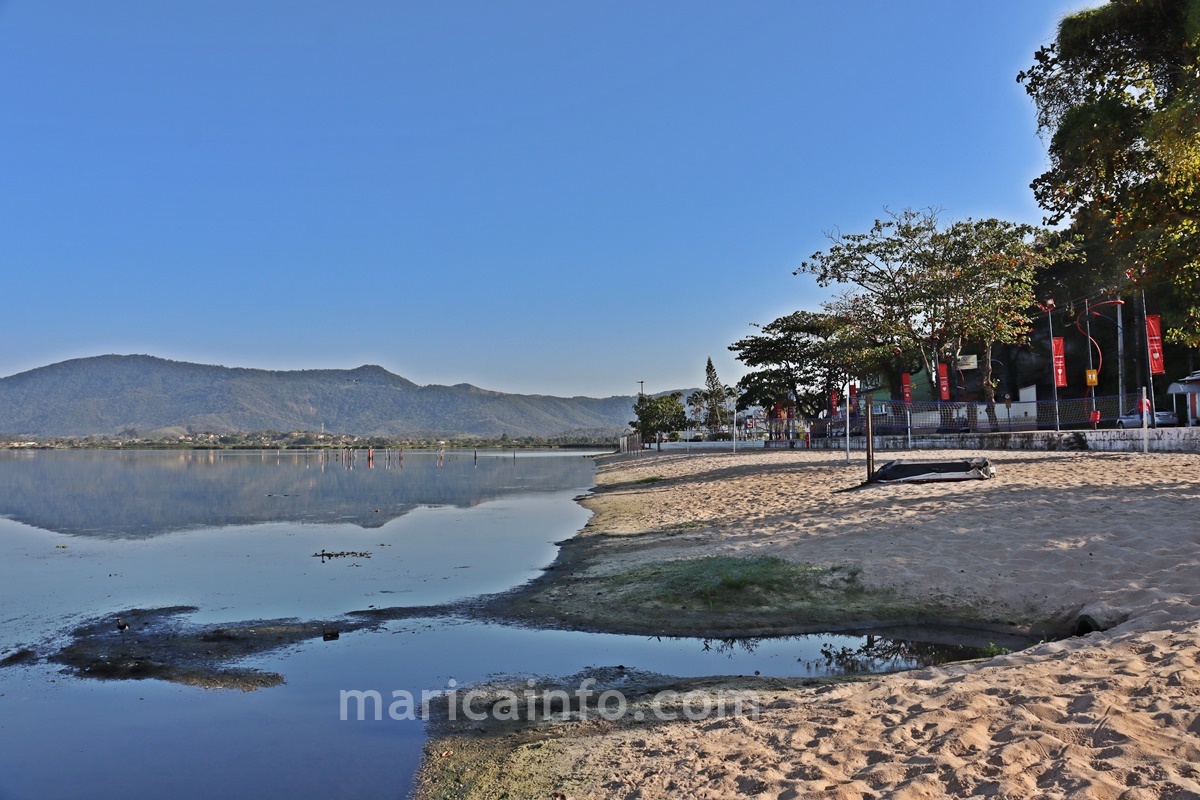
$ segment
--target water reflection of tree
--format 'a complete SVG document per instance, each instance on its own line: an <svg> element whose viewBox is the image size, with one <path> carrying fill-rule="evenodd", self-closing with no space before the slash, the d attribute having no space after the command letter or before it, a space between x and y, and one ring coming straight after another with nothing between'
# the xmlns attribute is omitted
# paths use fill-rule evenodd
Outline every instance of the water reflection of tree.
<svg viewBox="0 0 1200 800"><path fill-rule="evenodd" d="M868 635L862 645L856 648L825 643L821 648L821 658L802 661L810 669L820 668L826 671L836 671L844 674L873 673L924 666L930 666L973 658L979 655L978 648L959 645L949 645L900 639L889 639Z"/></svg>
<svg viewBox="0 0 1200 800"><path fill-rule="evenodd" d="M761 643L761 639L757 638L704 638L702 642L702 652L714 652L732 658L735 652L740 649L749 654L753 654Z"/></svg>
<svg viewBox="0 0 1200 800"><path fill-rule="evenodd" d="M976 658L985 654L980 648L961 645L951 645L866 635L859 646L855 647L828 642L821 645L819 658L809 659L801 658L797 659L808 671L826 674L867 674L931 666ZM753 655L765 640L761 638L731 638L706 638L701 640L702 651L716 653L732 659L738 651ZM773 637L768 641L802 640L808 637Z"/></svg>

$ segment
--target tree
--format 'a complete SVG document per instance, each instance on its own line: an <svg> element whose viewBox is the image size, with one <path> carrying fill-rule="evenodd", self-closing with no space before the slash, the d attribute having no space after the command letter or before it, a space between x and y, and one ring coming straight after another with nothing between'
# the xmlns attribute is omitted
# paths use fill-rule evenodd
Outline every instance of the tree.
<svg viewBox="0 0 1200 800"><path fill-rule="evenodd" d="M934 396L937 392L937 364L945 362L955 367L967 343L982 345L985 351L984 384L988 401L994 401L994 385L991 380L991 346L995 343L1016 343L1029 332L1028 310L1032 303L1035 272L1047 263L1068 257L1071 243L1055 240L1048 231L995 219L962 221L943 227L934 210L907 210L876 222L868 233L830 236L831 248L815 254L796 271L814 273L821 285L845 284L849 290L826 308L843 319L850 334L842 346L857 358L860 373L872 361L875 365L921 363Z"/></svg>
<svg viewBox="0 0 1200 800"><path fill-rule="evenodd" d="M1033 66L1016 76L1036 103L1039 131L1048 137L1050 168L1030 185L1052 224L1072 215L1091 230L1107 230L1113 254L1133 265L1126 275L1134 284L1169 287L1175 311L1168 319L1168 338L1192 346L1200 346L1200 69L1200 4L1193 0L1114 0L1104 5L1063 18L1054 42L1036 51Z"/></svg>
<svg viewBox="0 0 1200 800"><path fill-rule="evenodd" d="M931 296L926 282L930 265L939 262L938 213L934 208L918 211L907 209L897 214L888 212L888 219L877 219L868 232L843 235L840 231L826 235L832 245L826 250L814 254L794 272L814 274L822 287L840 283L851 288L834 303L837 314L860 331L873 347L893 350L901 360L906 356L916 356L925 367L932 391L936 390L936 362L945 343L945 333L940 324L941 299Z"/></svg>
<svg viewBox="0 0 1200 800"><path fill-rule="evenodd" d="M1034 289L1038 273L1050 263L1062 263L1076 258L1073 239L1060 237L1033 226L1016 224L992 218L978 221L969 219L952 225L944 234L951 240L944 251L951 256L948 262L934 267L937 273L930 290L958 297L952 306L945 326L951 337L949 348L955 361L967 341L983 347L981 363L983 389L990 422L995 428L995 382L992 377L992 354L994 344L1019 344L1027 339L1031 327L1028 311L1034 303Z"/></svg>
<svg viewBox="0 0 1200 800"><path fill-rule="evenodd" d="M853 358L846 346L849 331L844 318L825 312L797 311L761 326L755 325L762 332L741 339L729 346L736 358L752 370L739 381L739 409L756 405L769 408L776 403L793 404L801 415L815 415L823 409L830 390L841 384L845 371L845 362Z"/></svg>
<svg viewBox="0 0 1200 800"><path fill-rule="evenodd" d="M706 423L708 406L707 397L707 392L704 390L695 390L688 397L686 401L688 413L690 418L695 424L697 428L705 427Z"/></svg>
<svg viewBox="0 0 1200 800"><path fill-rule="evenodd" d="M733 392L730 388L725 386L720 380L710 357L706 361L705 398L707 407L706 422L711 431L715 433L725 424L728 416L726 409L726 402Z"/></svg>
<svg viewBox="0 0 1200 800"><path fill-rule="evenodd" d="M683 392L674 392L656 397L644 394L639 395L634 407L637 419L629 423L642 437L643 441L651 437L655 439L659 450L661 450L661 433L683 429L687 424L686 414L682 402Z"/></svg>

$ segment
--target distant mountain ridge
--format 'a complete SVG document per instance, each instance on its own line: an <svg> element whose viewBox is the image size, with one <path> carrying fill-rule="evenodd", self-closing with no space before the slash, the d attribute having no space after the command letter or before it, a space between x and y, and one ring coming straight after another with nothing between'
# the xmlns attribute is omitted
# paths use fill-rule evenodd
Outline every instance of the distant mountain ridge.
<svg viewBox="0 0 1200 800"><path fill-rule="evenodd" d="M64 361L0 379L0 432L11 435L50 436L112 435L131 429L144 433L173 427L212 432L320 430L371 436L395 436L416 433L529 436L549 436L580 429L623 429L633 417L634 395L599 398L509 394L481 389L470 384L420 386L379 366L366 365L353 369L275 371L178 362L146 355L105 355Z"/></svg>

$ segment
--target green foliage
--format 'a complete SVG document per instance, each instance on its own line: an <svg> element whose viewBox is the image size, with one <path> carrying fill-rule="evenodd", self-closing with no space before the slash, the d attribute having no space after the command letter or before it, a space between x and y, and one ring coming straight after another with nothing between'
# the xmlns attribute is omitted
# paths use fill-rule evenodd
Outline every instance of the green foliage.
<svg viewBox="0 0 1200 800"><path fill-rule="evenodd" d="M801 415L814 415L822 409L829 390L841 383L845 373L845 361L853 358L846 345L849 331L843 319L831 313L798 311L758 327L761 333L746 337L729 346L738 360L752 369L739 382L739 409L754 406L773 407L775 403L794 403Z"/></svg>
<svg viewBox="0 0 1200 800"><path fill-rule="evenodd" d="M706 411L706 424L714 432L729 421L729 415L726 404L732 390L722 384L710 357L706 361L705 395Z"/></svg>
<svg viewBox="0 0 1200 800"><path fill-rule="evenodd" d="M730 414L726 404L735 393L733 389L722 384L710 357L706 364L706 385L704 389L697 389L689 394L686 401L688 414L697 427L707 428L714 435L729 422Z"/></svg>
<svg viewBox="0 0 1200 800"><path fill-rule="evenodd" d="M852 372L863 376L877 370L893 376L914 362L921 364L934 392L938 362L956 362L966 344L977 344L989 352L993 343L1019 343L1029 331L1027 311L1032 303L1036 273L1050 262L1070 257L1070 243L1055 239L1048 231L995 219L959 221L943 227L935 210L906 210L876 221L867 232L830 235L831 247L815 254L796 271L814 274L821 286L842 285L847 290L824 308L843 322L842 348ZM985 385L992 388L986 372L990 369L990 354L985 369Z"/></svg>
<svg viewBox="0 0 1200 800"><path fill-rule="evenodd" d="M634 407L636 419L629 423L642 437L644 441L658 438L660 434L681 429L687 426L686 413L682 403L683 392L674 392L655 397L651 395L640 395Z"/></svg>

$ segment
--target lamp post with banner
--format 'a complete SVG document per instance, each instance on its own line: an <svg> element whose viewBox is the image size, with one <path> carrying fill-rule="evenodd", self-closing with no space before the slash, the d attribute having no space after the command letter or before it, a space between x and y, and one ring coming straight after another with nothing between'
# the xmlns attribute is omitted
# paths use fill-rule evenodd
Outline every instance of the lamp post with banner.
<svg viewBox="0 0 1200 800"><path fill-rule="evenodd" d="M1149 388L1149 399L1152 406L1151 426L1157 428L1156 405L1154 390L1154 375L1166 373L1163 358L1163 353L1161 327L1161 319L1159 315L1148 315L1144 290L1141 291L1141 298L1145 335L1146 359L1146 370Z"/></svg>
<svg viewBox="0 0 1200 800"><path fill-rule="evenodd" d="M1060 431L1060 421L1057 389L1060 383L1065 386L1065 356L1062 340L1054 337L1052 317L1052 313L1055 307L1055 301L1049 297L1045 303L1037 303L1038 308L1047 314L1052 358L1052 386L1054 409L1054 422L1056 431Z"/></svg>

